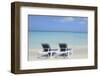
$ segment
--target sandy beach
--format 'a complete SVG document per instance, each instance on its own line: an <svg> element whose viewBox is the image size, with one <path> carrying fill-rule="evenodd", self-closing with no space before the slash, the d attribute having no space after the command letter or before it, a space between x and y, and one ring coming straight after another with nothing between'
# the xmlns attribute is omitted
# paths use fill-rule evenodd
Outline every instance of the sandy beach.
<svg viewBox="0 0 100 76"><path fill-rule="evenodd" d="M69 58L67 57L66 59L79 59L88 58L88 50L87 46L75 46L72 45L68 47L71 48L72 48L72 53L70 57ZM58 57L59 58L51 58L53 59L49 58L41 58L41 55L38 53L43 50L42 48L38 49L32 49L34 48L30 49L29 48L28 59L29 61L36 60L45 60L50 59L48 60L52 59L50 60L58 59L62 59ZM56 46L55 49L57 49Z"/></svg>

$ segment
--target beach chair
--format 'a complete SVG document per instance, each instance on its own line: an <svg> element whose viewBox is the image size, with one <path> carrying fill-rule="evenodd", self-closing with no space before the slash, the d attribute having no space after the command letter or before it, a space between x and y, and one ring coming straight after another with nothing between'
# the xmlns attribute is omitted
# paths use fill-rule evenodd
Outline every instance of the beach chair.
<svg viewBox="0 0 100 76"><path fill-rule="evenodd" d="M56 52L56 57L61 57L65 58L68 57L69 54L68 53L69 49L66 43L59 43L59 47L60 47L58 52Z"/></svg>
<svg viewBox="0 0 100 76"><path fill-rule="evenodd" d="M50 48L49 44L45 44L47 43L43 44L42 43L42 48L43 48L40 53L41 57L46 57L47 59L50 55L49 51L50 51L51 48Z"/></svg>
<svg viewBox="0 0 100 76"><path fill-rule="evenodd" d="M59 44L60 50L60 51L59 55L64 57L64 58L68 56L67 50L68 50L67 44L63 43L61 43Z"/></svg>

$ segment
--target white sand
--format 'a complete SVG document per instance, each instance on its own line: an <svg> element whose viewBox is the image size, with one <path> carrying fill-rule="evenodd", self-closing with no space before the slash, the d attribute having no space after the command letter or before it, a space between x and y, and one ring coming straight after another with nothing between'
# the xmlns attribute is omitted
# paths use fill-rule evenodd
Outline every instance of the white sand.
<svg viewBox="0 0 100 76"><path fill-rule="evenodd" d="M87 58L88 57L88 49L87 46L68 46L69 48L72 48L73 52L72 52L72 55L70 56L70 59L81 59L81 58ZM45 59L50 59L50 58L45 58L45 59L44 58L41 58L41 55L39 54L39 51L42 51L42 49L29 49L29 57L28 57L28 60L32 61L31 60L45 60ZM52 58L52 59L59 59L59 58ZM67 59L69 59L67 58ZM56 48L55 48L56 49ZM61 58L60 58L61 59Z"/></svg>

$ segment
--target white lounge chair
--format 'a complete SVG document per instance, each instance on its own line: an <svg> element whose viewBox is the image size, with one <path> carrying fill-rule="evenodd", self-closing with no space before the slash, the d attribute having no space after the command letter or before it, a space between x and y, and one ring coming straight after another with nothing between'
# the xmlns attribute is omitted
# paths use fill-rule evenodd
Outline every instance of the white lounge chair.
<svg viewBox="0 0 100 76"><path fill-rule="evenodd" d="M50 48L49 44L45 44L47 43L43 44L42 43L42 47L43 49L39 51L40 57L41 58L46 57L44 58L48 58L50 56L49 52L51 48Z"/></svg>
<svg viewBox="0 0 100 76"><path fill-rule="evenodd" d="M59 45L60 49L56 52L56 56L54 57L64 57L62 58L70 57L72 53L71 51L73 50L69 48L68 49L67 44L63 43L60 43Z"/></svg>

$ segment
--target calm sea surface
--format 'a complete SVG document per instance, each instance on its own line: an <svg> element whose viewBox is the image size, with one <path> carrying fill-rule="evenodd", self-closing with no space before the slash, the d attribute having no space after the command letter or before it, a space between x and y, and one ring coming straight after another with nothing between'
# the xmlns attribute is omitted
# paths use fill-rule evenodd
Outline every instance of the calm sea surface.
<svg viewBox="0 0 100 76"><path fill-rule="evenodd" d="M58 44L61 43L65 43L69 45L87 45L88 43L88 33L81 33L77 32L79 33L67 32L41 32L33 31L28 33L29 36L28 41L29 45L29 49L34 48L41 48L41 44L43 43L47 43L52 47L58 47Z"/></svg>

